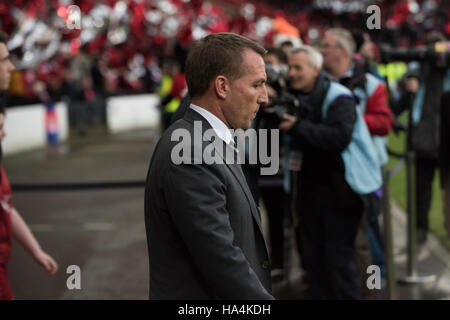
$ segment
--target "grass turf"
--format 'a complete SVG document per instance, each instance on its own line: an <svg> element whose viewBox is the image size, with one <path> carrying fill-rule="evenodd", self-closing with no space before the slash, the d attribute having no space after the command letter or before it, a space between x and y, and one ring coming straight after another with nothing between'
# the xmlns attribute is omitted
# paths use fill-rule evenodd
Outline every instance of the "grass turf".
<svg viewBox="0 0 450 320"><path fill-rule="evenodd" d="M441 242L446 248L450 250L450 238L445 229L440 185L439 178L439 171L437 170L434 177L433 186L432 201L429 216L429 224L430 230ZM406 171L404 166L395 176L391 177L389 186L390 190L390 196L399 204L402 209L406 210ZM388 141L388 145L391 150L398 152L405 152L405 145L406 141L404 132L398 133L400 134L390 133ZM388 168L391 169L398 163L399 159L390 156L388 164Z"/></svg>

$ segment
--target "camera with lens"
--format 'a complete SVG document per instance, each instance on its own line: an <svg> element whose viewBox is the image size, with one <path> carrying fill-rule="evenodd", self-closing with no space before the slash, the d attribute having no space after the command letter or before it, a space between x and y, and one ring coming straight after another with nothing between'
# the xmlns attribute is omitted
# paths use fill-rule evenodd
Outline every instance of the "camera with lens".
<svg viewBox="0 0 450 320"><path fill-rule="evenodd" d="M269 98L269 103L262 112L262 118L271 123L274 127L278 127L279 123L282 121L284 114L296 115L296 110L299 106L299 101L294 95L289 92L287 82L287 69L282 66L278 66L266 65L267 80L266 84L274 90L275 95Z"/></svg>
<svg viewBox="0 0 450 320"><path fill-rule="evenodd" d="M413 48L391 48L390 46L386 45L381 46L381 56L383 61L388 62L392 61L399 60L407 62L412 61L426 61L435 63L438 67L446 67L450 66L450 42L441 41L430 45Z"/></svg>

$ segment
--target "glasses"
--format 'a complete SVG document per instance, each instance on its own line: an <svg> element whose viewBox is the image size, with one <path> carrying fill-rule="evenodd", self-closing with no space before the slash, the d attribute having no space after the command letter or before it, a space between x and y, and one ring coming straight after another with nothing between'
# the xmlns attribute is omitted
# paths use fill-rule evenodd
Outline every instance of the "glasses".
<svg viewBox="0 0 450 320"><path fill-rule="evenodd" d="M342 48L338 45L332 45L325 43L326 44L321 44L320 47L322 49L338 49Z"/></svg>

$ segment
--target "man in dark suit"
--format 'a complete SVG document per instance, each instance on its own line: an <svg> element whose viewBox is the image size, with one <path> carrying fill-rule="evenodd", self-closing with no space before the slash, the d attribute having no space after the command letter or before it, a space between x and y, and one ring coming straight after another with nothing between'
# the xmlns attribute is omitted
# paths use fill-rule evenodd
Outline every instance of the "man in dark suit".
<svg viewBox="0 0 450 320"><path fill-rule="evenodd" d="M248 129L261 104L267 103L266 78L264 60L265 50L257 44L239 35L228 33L221 33L208 36L192 45L186 63L186 80L192 102L183 119L178 120L163 134L154 151L149 169L145 194L145 215L150 265L150 298L155 299L273 299L271 293L270 264L262 230L259 210L253 199L239 164L229 159L228 153L234 158L238 152L232 145L233 139L229 129ZM183 162L177 160L174 150L178 149L180 132L199 139L190 144L188 149L183 149ZM213 150L216 155L214 163L210 164L197 156ZM204 131L214 132L207 139Z"/></svg>

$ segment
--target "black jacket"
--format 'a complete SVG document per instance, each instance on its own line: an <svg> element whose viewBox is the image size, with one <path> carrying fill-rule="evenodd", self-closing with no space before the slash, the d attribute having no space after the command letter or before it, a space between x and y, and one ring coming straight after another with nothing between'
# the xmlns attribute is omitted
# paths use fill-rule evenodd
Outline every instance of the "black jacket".
<svg viewBox="0 0 450 320"><path fill-rule="evenodd" d="M330 87L331 80L321 73L316 81L313 91L306 96L298 95L303 101L300 105L297 114L298 120L290 131L292 147L301 151L303 155L303 161L300 173L300 184L305 188L319 192L338 192L342 190L349 191L350 189L344 178L345 169L341 156L342 151L347 147L351 140L356 117L356 107L354 98L344 97L339 97L332 102L329 108L325 119L322 118L322 103Z"/></svg>
<svg viewBox="0 0 450 320"><path fill-rule="evenodd" d="M175 165L171 160L172 149L180 142L171 140L172 131L178 130L187 130L193 137L194 121L201 121L203 131L211 127L208 122L194 110L188 109L183 119L176 121L164 134L155 148L148 173L145 194L145 218L150 264L150 298L158 299L272 299L269 260L261 226L260 214L238 164L185 164ZM210 142L206 141L198 146L201 155ZM221 149L214 148L218 154L223 155ZM192 151L192 162L196 152Z"/></svg>
<svg viewBox="0 0 450 320"><path fill-rule="evenodd" d="M412 148L416 153L417 157L428 159L438 159L439 154L440 134L440 112L441 98L443 91L443 84L447 68L435 66L433 63L423 62L420 68L420 72L417 76L422 85L426 85L420 120L412 129ZM407 110L411 110L416 95L408 93L403 93L393 111L396 116Z"/></svg>

